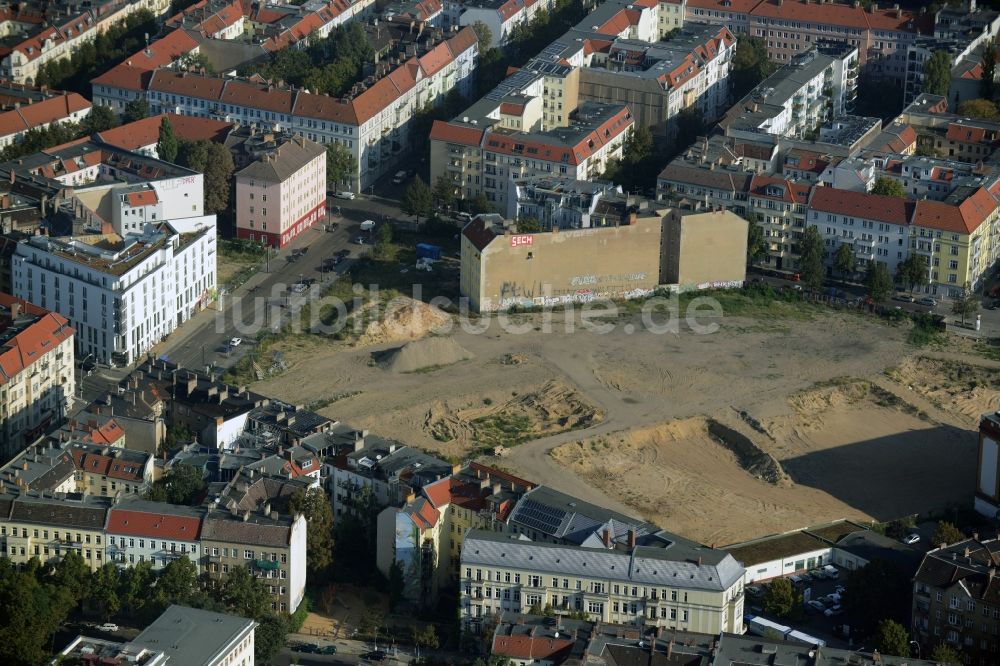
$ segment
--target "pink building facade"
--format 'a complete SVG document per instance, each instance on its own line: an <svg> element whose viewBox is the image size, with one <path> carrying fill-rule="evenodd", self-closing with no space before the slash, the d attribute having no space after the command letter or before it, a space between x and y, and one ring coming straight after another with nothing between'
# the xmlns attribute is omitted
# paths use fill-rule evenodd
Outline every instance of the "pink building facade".
<svg viewBox="0 0 1000 666"><path fill-rule="evenodd" d="M280 249L284 247L304 230L326 218L326 152L324 146L296 135L272 150L262 154L253 162L236 174L235 187L237 237Z"/></svg>

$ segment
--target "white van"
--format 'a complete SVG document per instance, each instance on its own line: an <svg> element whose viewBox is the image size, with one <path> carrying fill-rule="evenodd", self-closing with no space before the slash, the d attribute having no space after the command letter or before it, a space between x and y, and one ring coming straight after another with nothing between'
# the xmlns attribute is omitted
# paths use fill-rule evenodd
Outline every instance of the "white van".
<svg viewBox="0 0 1000 666"><path fill-rule="evenodd" d="M464 212L460 212L455 215L456 220L462 223L466 223L471 222L473 218L471 214Z"/></svg>
<svg viewBox="0 0 1000 666"><path fill-rule="evenodd" d="M405 180L407 176L407 172L404 170L399 170L394 176L392 180L393 184L401 184Z"/></svg>
<svg viewBox="0 0 1000 666"><path fill-rule="evenodd" d="M349 191L339 191L334 194L336 198L348 200L353 200L357 197L353 192Z"/></svg>

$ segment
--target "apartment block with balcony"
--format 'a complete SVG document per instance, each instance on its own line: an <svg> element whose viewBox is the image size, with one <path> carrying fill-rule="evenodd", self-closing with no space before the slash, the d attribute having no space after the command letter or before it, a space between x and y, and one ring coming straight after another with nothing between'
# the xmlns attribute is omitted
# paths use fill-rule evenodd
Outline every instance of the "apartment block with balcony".
<svg viewBox="0 0 1000 666"><path fill-rule="evenodd" d="M304 596L306 579L307 527L304 515L300 514L293 517L276 511L264 511L270 508L270 503L266 502L258 510L228 511L223 507L210 510L203 520L201 534L202 568L212 579L221 580L236 567L245 567L263 583L272 597L271 607L273 611L292 613L297 609Z"/></svg>
<svg viewBox="0 0 1000 666"><path fill-rule="evenodd" d="M844 44L823 42L800 54L757 86L732 108L721 122L727 136L734 136L751 140L762 134L799 139L817 137L822 124L849 111L857 89L856 65L858 56L857 48Z"/></svg>
<svg viewBox="0 0 1000 666"><path fill-rule="evenodd" d="M558 615L570 612L584 612L596 620L636 626L714 633L743 631L743 567L730 555L662 531L641 536L630 530L625 543L616 543L606 532L596 545L579 546L556 543L534 542L520 536L471 529L462 546L460 589L460 620L464 632L482 633L505 612L535 612L550 607ZM535 519L544 523L548 518L540 513Z"/></svg>
<svg viewBox="0 0 1000 666"><path fill-rule="evenodd" d="M15 295L59 312L77 329L76 346L78 357L123 366L134 362L207 303L215 287L216 269L216 231L214 215L162 223L141 234L106 236L99 243L76 238L62 239L44 236L33 237L18 244L12 259L12 275Z"/></svg>
<svg viewBox="0 0 1000 666"><path fill-rule="evenodd" d="M748 211L756 216L757 222L762 228L767 249L766 257L760 259L761 264L781 271L790 271L798 269L799 246L806 222L806 211L812 186L807 183L796 182L767 176L755 175L752 179L747 197Z"/></svg>
<svg viewBox="0 0 1000 666"><path fill-rule="evenodd" d="M45 431L67 415L75 392L74 331L65 317L8 294L0 293L0 443L0 460L6 461Z"/></svg>
<svg viewBox="0 0 1000 666"><path fill-rule="evenodd" d="M200 573L203 569L202 552L200 543L202 524L205 512L201 509L143 500L134 500L118 504L109 511L106 530L106 561L113 562L123 568L145 562L150 564L155 571L159 571L171 561L185 556L189 558Z"/></svg>
<svg viewBox="0 0 1000 666"><path fill-rule="evenodd" d="M996 539L979 539L977 534L971 538L952 544L942 544L927 553L913 580L913 597L911 631L926 655L938 644L944 643L962 654L965 663L984 666L997 663L1000 652L1000 577L996 577L996 562L1000 554L1000 542Z"/></svg>
<svg viewBox="0 0 1000 666"><path fill-rule="evenodd" d="M894 275L898 264L908 257L909 223L916 203L902 198L877 195L865 192L854 192L825 187L817 187L813 191L808 203L808 226L816 226L824 240L828 266L832 265L834 257L840 245L846 244L851 247L856 259L856 272L862 274L876 261L885 264L890 274Z"/></svg>
<svg viewBox="0 0 1000 666"><path fill-rule="evenodd" d="M104 534L105 524L111 503L107 498L68 496L64 493L46 493L28 491L18 495L0 495L0 540L4 552L14 565L23 566L34 557L38 557L42 564L54 564L71 551L77 552L93 572L106 563Z"/></svg>

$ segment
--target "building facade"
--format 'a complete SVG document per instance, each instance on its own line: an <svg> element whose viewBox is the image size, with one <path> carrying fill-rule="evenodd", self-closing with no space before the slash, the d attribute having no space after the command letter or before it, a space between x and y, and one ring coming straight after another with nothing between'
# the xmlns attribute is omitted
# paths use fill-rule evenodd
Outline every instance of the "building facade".
<svg viewBox="0 0 1000 666"><path fill-rule="evenodd" d="M638 545L633 531L626 546L582 547L528 541L510 535L474 530L467 534L462 547L460 590L460 614L463 631L479 633L505 612L524 612L549 608L558 613L577 611L604 622L711 633L728 632L743 633L743 569L730 555L659 532L663 539L648 546Z"/></svg>
<svg viewBox="0 0 1000 666"><path fill-rule="evenodd" d="M162 224L141 234L131 234L115 244L91 244L79 239L66 240L41 236L19 243L13 258L13 278L15 295L61 313L77 329L76 348L78 357L115 365L129 365L204 306L211 298L216 286L216 233L214 215Z"/></svg>
<svg viewBox="0 0 1000 666"><path fill-rule="evenodd" d="M54 564L71 551L77 552L92 571L96 571L108 561L105 555L105 524L111 501L101 498L70 499L63 493L25 493L15 497L8 495L0 497L0 538L3 542L3 551L13 564L23 566L36 556L42 564Z"/></svg>
<svg viewBox="0 0 1000 666"><path fill-rule="evenodd" d="M234 177L237 237L279 248L284 247L304 230L325 219L327 194L326 149L321 145L298 135L285 139L273 149L262 153L253 162L236 173Z"/></svg>
<svg viewBox="0 0 1000 666"><path fill-rule="evenodd" d="M65 317L8 294L0 293L0 441L0 457L5 461L43 433L48 427L66 416L75 394L74 331Z"/></svg>

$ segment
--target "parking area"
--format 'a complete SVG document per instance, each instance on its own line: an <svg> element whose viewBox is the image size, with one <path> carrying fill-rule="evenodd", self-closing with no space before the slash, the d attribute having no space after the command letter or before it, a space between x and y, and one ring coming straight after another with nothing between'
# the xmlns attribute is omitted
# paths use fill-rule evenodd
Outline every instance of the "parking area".
<svg viewBox="0 0 1000 666"><path fill-rule="evenodd" d="M807 636L819 639L831 647L843 648L850 647L850 641L846 632L844 616L840 601L844 587L843 582L846 572L829 564L824 570L818 569L785 577L791 582L796 592L802 594L804 609L800 619L794 621L778 618L763 611L763 600L765 589L769 583L758 583L747 587L746 613L750 616L760 617L768 621L756 627L753 620L747 620L747 628L750 633L761 634L760 627L771 623L791 629L795 634L787 637L808 642Z"/></svg>

